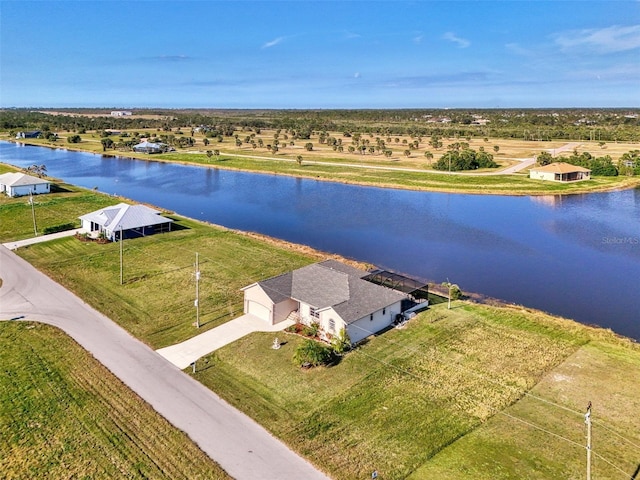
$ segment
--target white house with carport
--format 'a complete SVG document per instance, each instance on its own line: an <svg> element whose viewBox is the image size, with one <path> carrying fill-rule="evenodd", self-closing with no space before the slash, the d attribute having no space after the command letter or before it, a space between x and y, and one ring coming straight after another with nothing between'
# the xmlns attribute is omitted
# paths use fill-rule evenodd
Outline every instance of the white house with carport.
<svg viewBox="0 0 640 480"><path fill-rule="evenodd" d="M112 241L119 240L121 231L123 238L135 238L170 231L173 220L162 216L159 211L143 205L132 205L121 203L113 206L106 207L79 217L82 223L82 229L93 236L104 234L105 238Z"/></svg>
<svg viewBox="0 0 640 480"><path fill-rule="evenodd" d="M144 141L134 146L133 147L133 151L139 153L145 153L149 154L156 153L162 153L169 150L168 144Z"/></svg>
<svg viewBox="0 0 640 480"><path fill-rule="evenodd" d="M325 334L335 335L345 328L352 343L356 343L373 334L391 325L402 309L402 302L409 298L406 294L375 284L363 279L369 273L333 260L329 260L314 264L244 287L244 312L258 317L272 325L287 319L293 319L308 325L316 321Z"/></svg>
<svg viewBox="0 0 640 480"><path fill-rule="evenodd" d="M41 178L35 177L18 172L12 172L0 175L0 192L4 192L7 196L12 197L22 196L32 194L43 194L50 193L50 182Z"/></svg>

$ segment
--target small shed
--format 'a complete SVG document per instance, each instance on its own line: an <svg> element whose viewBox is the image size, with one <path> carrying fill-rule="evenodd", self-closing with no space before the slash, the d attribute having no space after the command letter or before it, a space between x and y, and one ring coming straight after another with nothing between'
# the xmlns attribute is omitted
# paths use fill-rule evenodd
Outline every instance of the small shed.
<svg viewBox="0 0 640 480"><path fill-rule="evenodd" d="M7 196L12 197L22 196L32 194L43 194L50 193L50 188L51 182L41 178L35 177L18 172L0 174L0 192L4 192Z"/></svg>
<svg viewBox="0 0 640 480"><path fill-rule="evenodd" d="M583 167L574 165L564 162L556 162L540 167L535 167L530 169L530 178L534 179L561 182L567 182L585 180L590 179L591 170Z"/></svg>

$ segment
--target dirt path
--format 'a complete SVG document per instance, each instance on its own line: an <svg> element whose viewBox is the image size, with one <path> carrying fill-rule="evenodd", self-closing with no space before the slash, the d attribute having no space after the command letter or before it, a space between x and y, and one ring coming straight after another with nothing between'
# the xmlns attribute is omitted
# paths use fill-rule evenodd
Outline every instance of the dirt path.
<svg viewBox="0 0 640 480"><path fill-rule="evenodd" d="M231 406L103 315L98 312L5 247L0 245L0 319L20 319L38 321L59 327L74 339L172 424L187 433L192 440L234 478L246 480L265 479L281 480L320 479L328 478L274 437L254 421Z"/></svg>

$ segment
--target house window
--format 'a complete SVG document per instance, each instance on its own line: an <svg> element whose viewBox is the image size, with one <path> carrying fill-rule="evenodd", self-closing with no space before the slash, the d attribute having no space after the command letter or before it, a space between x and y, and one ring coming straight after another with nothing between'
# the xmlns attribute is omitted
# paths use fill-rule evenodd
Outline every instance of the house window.
<svg viewBox="0 0 640 480"><path fill-rule="evenodd" d="M335 331L335 320L332 318L330 318L329 321L329 330L331 331Z"/></svg>
<svg viewBox="0 0 640 480"><path fill-rule="evenodd" d="M316 308L312 307L310 307L310 313L309 311L310 316L317 319L319 318L319 314Z"/></svg>
<svg viewBox="0 0 640 480"><path fill-rule="evenodd" d="M382 313L384 316L386 313L386 308L383 308Z"/></svg>
<svg viewBox="0 0 640 480"><path fill-rule="evenodd" d="M373 321L373 314L370 314L370 321Z"/></svg>

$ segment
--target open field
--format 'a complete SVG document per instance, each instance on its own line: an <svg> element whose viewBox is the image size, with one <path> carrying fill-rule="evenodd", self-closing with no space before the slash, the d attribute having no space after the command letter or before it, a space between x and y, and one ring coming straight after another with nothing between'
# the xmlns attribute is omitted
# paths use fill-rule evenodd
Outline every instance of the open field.
<svg viewBox="0 0 640 480"><path fill-rule="evenodd" d="M588 401L593 402L592 453L592 478L609 479L636 478L640 464L640 396L637 390L640 383L640 357L636 351L621 346L598 342L593 342L582 347L546 376L531 392L533 396L526 396L516 404L492 418L475 431L446 448L408 478L413 480L436 478L446 480L450 479L471 478L480 480L520 478L524 477L534 479L553 478L584 479L586 455L584 447L586 431L583 414ZM537 397L565 406L571 410L547 405ZM555 433L559 438L543 430Z"/></svg>
<svg viewBox="0 0 640 480"><path fill-rule="evenodd" d="M280 350L270 350L273 334L253 334L205 358L196 378L254 418L307 457L326 468L338 479L365 478L375 468L383 479L421 478L537 478L542 479L583 478L584 450L558 440L553 434L565 436L582 446L584 429L582 413L588 401L593 401L596 418L602 422L595 451L630 475L640 461L638 420L640 413L640 349L607 333L538 313L461 304L449 311L443 303L414 318L406 329L392 330L375 337L331 367L302 370L292 365L291 357L300 339L290 334L279 338L286 343ZM599 478L620 478L617 471L601 460L597 461ZM605 432L605 426L633 441L624 443L617 434ZM523 422L546 429L550 435Z"/></svg>
<svg viewBox="0 0 640 480"><path fill-rule="evenodd" d="M140 135L155 135L168 134L193 138L196 142L192 147L178 148L176 152L159 155L150 155L108 150L107 154L118 154L148 160L198 164L249 171L299 176L318 179L395 188L403 188L466 193L527 194L563 194L605 190L615 188L629 188L640 184L640 177L597 177L589 181L566 184L528 180L527 170L517 174L492 176L482 176L477 173L496 172L494 169L456 175L448 175L434 170L431 165L447 152L447 144L466 141L474 149L485 148L503 168L519 163L516 159L529 158L543 151L553 152L568 143L563 141L529 141L514 139L482 138L442 138L443 146L436 150L428 144L429 139L398 135L386 137L362 135L360 139L374 146L378 138L386 142L393 153L388 159L379 151L363 154L347 151L354 144L353 137L345 137L340 132L328 132L342 143L342 153L325 144L320 143L317 133L307 140L292 140L274 130L263 129L257 134L250 132L236 132L241 143L238 147L234 137L221 137L221 143L214 138L205 146L205 137L199 133L191 134L188 129L165 132L154 129L136 129ZM103 149L97 131L81 135L83 141L78 144L66 143L67 133L60 133L60 140L52 142L40 139L26 139L26 143L102 153ZM640 144L607 142L602 148L597 142L577 142L579 152L587 151L596 156L610 155L615 162L626 152L640 148ZM279 152L273 154L266 147L274 142L276 134L280 140ZM418 147L411 150L408 157L403 154L408 144L418 140ZM207 157L206 151L220 150L220 156ZM251 143L245 143L248 137L252 143L262 142L264 146L254 148ZM313 151L307 151L304 147L307 142L313 143ZM295 161L298 155L303 157L302 166ZM431 152L433 159L426 159L425 152ZM112 137L116 143L120 137ZM401 171L408 169L419 171Z"/></svg>
<svg viewBox="0 0 640 480"><path fill-rule="evenodd" d="M0 360L3 370L0 380L0 470L3 478L110 478L225 479L230 478L183 433L173 427L84 350L62 332L47 325L23 322L0 322Z"/></svg>

